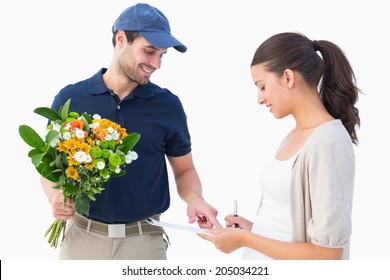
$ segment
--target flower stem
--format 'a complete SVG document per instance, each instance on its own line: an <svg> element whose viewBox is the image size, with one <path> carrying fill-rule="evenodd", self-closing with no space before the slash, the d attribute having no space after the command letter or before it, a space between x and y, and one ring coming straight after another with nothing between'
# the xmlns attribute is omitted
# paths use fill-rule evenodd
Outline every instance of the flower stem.
<svg viewBox="0 0 390 280"><path fill-rule="evenodd" d="M53 247L57 248L59 239L62 232L62 237L61 242L62 242L65 236L66 221L56 219L45 232L45 238L49 233L48 242L52 248Z"/></svg>

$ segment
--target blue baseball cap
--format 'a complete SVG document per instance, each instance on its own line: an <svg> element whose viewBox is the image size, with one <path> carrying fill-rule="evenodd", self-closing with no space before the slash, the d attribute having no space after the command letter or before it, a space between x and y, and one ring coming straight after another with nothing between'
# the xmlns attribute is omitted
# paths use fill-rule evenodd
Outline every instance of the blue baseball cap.
<svg viewBox="0 0 390 280"><path fill-rule="evenodd" d="M112 32L115 32L119 30L130 31L138 31L149 43L158 48L166 48L173 47L180 52L186 52L187 47L171 35L171 31L168 20L161 11L147 4L139 3L128 8L122 12L112 27Z"/></svg>

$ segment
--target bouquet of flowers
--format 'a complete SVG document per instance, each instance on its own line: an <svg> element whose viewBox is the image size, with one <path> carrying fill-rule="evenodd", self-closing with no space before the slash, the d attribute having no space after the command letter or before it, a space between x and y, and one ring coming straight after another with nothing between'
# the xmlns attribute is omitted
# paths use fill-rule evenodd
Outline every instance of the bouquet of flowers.
<svg viewBox="0 0 390 280"><path fill-rule="evenodd" d="M125 175L124 167L138 158L137 152L131 151L140 138L140 134L136 133L128 134L125 128L107 119L102 118L98 115L91 116L87 113L80 114L76 112L69 112L70 98L66 103L60 107L58 112L46 107L39 107L33 112L45 117L50 120L44 140L30 127L26 125L19 125L19 134L26 143L33 148L28 154L33 164L40 175L57 184L54 188L62 190L64 197L63 206L69 197L75 202L75 209L78 213L89 216L89 202L96 200L95 196L104 190L103 183L111 178ZM45 234L51 247L57 248L59 239L62 233L62 241L65 236L66 221L56 219L47 230Z"/></svg>

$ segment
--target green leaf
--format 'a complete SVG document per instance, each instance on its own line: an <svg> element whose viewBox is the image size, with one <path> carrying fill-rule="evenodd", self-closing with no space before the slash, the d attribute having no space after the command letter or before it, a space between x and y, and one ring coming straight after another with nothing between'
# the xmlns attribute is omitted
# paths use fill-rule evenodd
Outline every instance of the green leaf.
<svg viewBox="0 0 390 280"><path fill-rule="evenodd" d="M47 179L51 181L52 182L58 182L58 176L56 176L56 174L51 173L53 174L48 174L44 177Z"/></svg>
<svg viewBox="0 0 390 280"><path fill-rule="evenodd" d="M55 161L55 157L52 156L54 155L50 154L52 153L46 152L43 156L41 160L42 163L49 166L49 165L53 167L54 165L55 164L50 164Z"/></svg>
<svg viewBox="0 0 390 280"><path fill-rule="evenodd" d="M58 182L60 177L62 173L61 170L59 170L55 168L44 164L41 164L36 168L39 173L40 174L47 179L53 182Z"/></svg>
<svg viewBox="0 0 390 280"><path fill-rule="evenodd" d="M30 127L26 125L20 125L19 128L19 133L22 139L30 146L36 149L40 149L40 148L44 147L45 144L42 138Z"/></svg>
<svg viewBox="0 0 390 280"><path fill-rule="evenodd" d="M84 127L84 131L87 131L88 134L90 130L89 124L90 124L86 118L85 119L84 113L81 117L80 115L80 118L83 122Z"/></svg>
<svg viewBox="0 0 390 280"><path fill-rule="evenodd" d="M89 124L93 123L92 122L92 119L90 115L87 113L83 113L82 115L88 123Z"/></svg>
<svg viewBox="0 0 390 280"><path fill-rule="evenodd" d="M62 158L61 154L58 154L55 159L55 166L59 169L64 169Z"/></svg>
<svg viewBox="0 0 390 280"><path fill-rule="evenodd" d="M110 176L110 178L118 177L122 176L126 174L126 171L124 170L122 170L118 173L112 173Z"/></svg>
<svg viewBox="0 0 390 280"><path fill-rule="evenodd" d="M72 184L66 183L62 185L62 188L64 196L68 197L72 197L79 193L79 187Z"/></svg>
<svg viewBox="0 0 390 280"><path fill-rule="evenodd" d="M37 154L41 154L42 153L42 149L34 149L30 150L30 152L28 153L28 157L33 158L31 157Z"/></svg>
<svg viewBox="0 0 390 280"><path fill-rule="evenodd" d="M59 132L55 130L51 130L47 133L46 138L46 143L48 143L50 145L51 142L60 135L60 132Z"/></svg>
<svg viewBox="0 0 390 280"><path fill-rule="evenodd" d="M83 215L89 216L89 207L90 209L89 201L88 197L84 195L80 196L81 197L76 198L75 203L75 207L77 212Z"/></svg>
<svg viewBox="0 0 390 280"><path fill-rule="evenodd" d="M105 189L101 187L96 187L92 186L91 189L91 191L95 194L101 194L101 192Z"/></svg>
<svg viewBox="0 0 390 280"><path fill-rule="evenodd" d="M58 113L54 110L50 108L44 107L38 107L40 108L36 108L33 112L40 115L45 117L50 120L53 121L60 119L60 117Z"/></svg>
<svg viewBox="0 0 390 280"><path fill-rule="evenodd" d="M139 140L140 138L140 134L138 133L132 133L128 135L122 140L121 148L120 149L123 153L127 154L129 151L133 149L133 148Z"/></svg>
<svg viewBox="0 0 390 280"><path fill-rule="evenodd" d="M87 195L90 200L95 201L96 201L96 199L93 194L93 193L88 192Z"/></svg>
<svg viewBox="0 0 390 280"><path fill-rule="evenodd" d="M38 154L34 154L31 158L31 160L34 166L37 167L40 165L43 157L46 153L40 153Z"/></svg>
<svg viewBox="0 0 390 280"><path fill-rule="evenodd" d="M69 108L71 99L68 99L64 105L62 107L61 105L60 111L60 115L62 120L64 121L68 118L69 112Z"/></svg>

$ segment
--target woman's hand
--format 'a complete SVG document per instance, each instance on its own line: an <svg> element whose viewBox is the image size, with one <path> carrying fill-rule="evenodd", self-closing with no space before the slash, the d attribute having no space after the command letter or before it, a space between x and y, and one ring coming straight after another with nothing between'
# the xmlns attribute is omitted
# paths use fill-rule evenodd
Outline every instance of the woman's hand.
<svg viewBox="0 0 390 280"><path fill-rule="evenodd" d="M238 224L238 228L249 231L252 229L253 224L251 221L239 216L229 215L225 217L226 225L226 227L230 228L231 227L236 227Z"/></svg>
<svg viewBox="0 0 390 280"><path fill-rule="evenodd" d="M217 229L211 229L206 231L212 234L211 235L201 234L197 234L202 238L213 243L217 249L224 253L230 253L242 247L243 245L243 240L246 234L251 232L237 228L219 228Z"/></svg>

